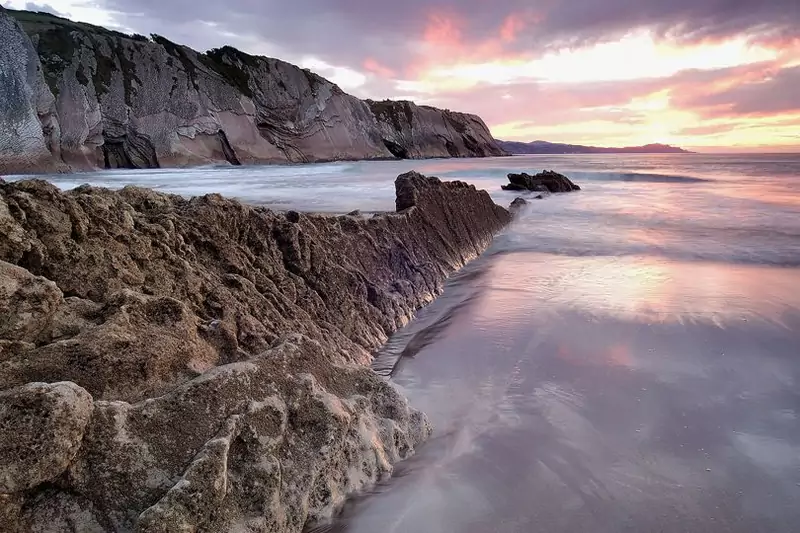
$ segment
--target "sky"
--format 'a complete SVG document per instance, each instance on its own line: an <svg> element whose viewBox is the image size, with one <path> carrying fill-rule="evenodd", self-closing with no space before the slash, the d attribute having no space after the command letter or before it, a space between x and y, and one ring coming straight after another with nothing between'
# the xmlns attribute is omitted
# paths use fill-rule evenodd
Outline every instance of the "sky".
<svg viewBox="0 0 800 533"><path fill-rule="evenodd" d="M535 140L609 146L627 146L661 142L701 151L800 151L800 0L402 0L225 0L52 0L36 3L14 0L1 0L6 7L50 11L72 18L129 32L159 34L202 51L228 44L250 53L277 57L316 71L357 97L379 99L398 98L481 115L497 139L528 141Z"/></svg>

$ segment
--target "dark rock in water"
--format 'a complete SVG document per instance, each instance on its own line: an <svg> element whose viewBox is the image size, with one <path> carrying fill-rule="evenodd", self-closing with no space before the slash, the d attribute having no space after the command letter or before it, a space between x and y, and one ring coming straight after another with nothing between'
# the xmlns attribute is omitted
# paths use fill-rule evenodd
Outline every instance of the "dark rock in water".
<svg viewBox="0 0 800 533"><path fill-rule="evenodd" d="M511 216L475 187L409 173L396 178L398 212L367 218L274 212L213 195L189 199L134 187L114 191L86 186L65 192L40 179L0 185L0 453L0 517L2 531L229 531L245 527L251 531L300 532L308 521L329 516L348 494L361 490L392 471L392 464L411 455L432 430L424 414L409 407L402 395L368 368L370 353L441 291L446 277L482 252Z"/></svg>
<svg viewBox="0 0 800 533"><path fill-rule="evenodd" d="M579 191L580 187L572 182L569 178L556 172L547 170L533 176L526 173L508 175L509 184L502 186L503 190L512 191L528 191L558 193L564 192Z"/></svg>
<svg viewBox="0 0 800 533"><path fill-rule="evenodd" d="M509 209L513 212L515 212L527 205L528 205L528 203L525 199L521 197L517 197L510 205Z"/></svg>
<svg viewBox="0 0 800 533"><path fill-rule="evenodd" d="M359 210L354 210L348 213L347 212L348 216L355 216L357 217L362 215L361 211Z"/></svg>

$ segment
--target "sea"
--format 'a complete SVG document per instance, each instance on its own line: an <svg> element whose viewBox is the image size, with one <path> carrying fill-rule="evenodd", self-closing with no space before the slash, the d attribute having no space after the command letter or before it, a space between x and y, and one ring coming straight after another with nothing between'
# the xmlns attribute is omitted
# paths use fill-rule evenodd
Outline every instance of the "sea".
<svg viewBox="0 0 800 533"><path fill-rule="evenodd" d="M411 169L447 180L464 180L489 191L496 202L507 206L517 195L500 190L509 172L555 170L571 177L584 190L531 201L484 255L450 278L443 295L376 353L374 367L429 416L436 429L431 440L376 488L351 500L333 521L309 526L309 531L367 533L687 533L793 533L800 528L800 154L751 155L674 154L521 156L507 158L335 163L311 165L113 171L46 177L65 189L85 183L113 187L135 184L188 196L214 192L274 208L336 213L389 211L394 207L394 178Z"/></svg>

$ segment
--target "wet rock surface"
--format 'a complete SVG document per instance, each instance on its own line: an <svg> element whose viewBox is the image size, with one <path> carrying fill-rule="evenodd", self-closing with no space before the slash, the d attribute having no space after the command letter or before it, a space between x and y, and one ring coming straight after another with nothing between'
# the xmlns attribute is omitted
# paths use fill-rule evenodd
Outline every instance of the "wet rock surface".
<svg viewBox="0 0 800 533"><path fill-rule="evenodd" d="M501 186L503 190L512 191L529 191L549 193L559 193L577 191L581 190L579 186L574 183L565 175L550 170L546 170L535 175L531 175L526 173L508 175L509 184Z"/></svg>
<svg viewBox="0 0 800 533"><path fill-rule="evenodd" d="M301 531L306 523L329 515L349 495L390 474L394 463L409 456L432 430L425 416L409 406L394 388L367 367L372 351L442 290L445 277L482 252L511 215L474 186L408 173L397 178L397 212L367 217L278 213L212 195L190 199L129 187L118 192L86 186L64 193L42 180L0 184L0 255L0 392L4 400L0 421L3 446L15 446L6 437L20 427L35 446L27 455L4 449L3 457L18 457L0 470L0 516L9 531Z"/></svg>

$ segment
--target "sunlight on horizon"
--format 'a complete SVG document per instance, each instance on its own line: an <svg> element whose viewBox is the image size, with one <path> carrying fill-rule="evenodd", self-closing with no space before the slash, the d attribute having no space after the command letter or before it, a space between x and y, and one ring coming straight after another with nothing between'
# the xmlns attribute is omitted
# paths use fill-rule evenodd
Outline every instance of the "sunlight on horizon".
<svg viewBox="0 0 800 533"><path fill-rule="evenodd" d="M500 85L527 79L547 83L577 83L633 80L647 78L666 78L686 70L711 70L751 64L776 59L779 55L778 51L761 46L751 45L742 37L718 43L681 47L668 44L657 43L650 32L640 31L628 35L617 41L601 43L588 47L572 49L562 49L532 60L502 59L479 63L466 63L450 66L434 67L427 71L417 80L401 81L398 87L402 90L414 89L418 92L429 93L445 90L464 90L482 83L496 84Z"/></svg>

